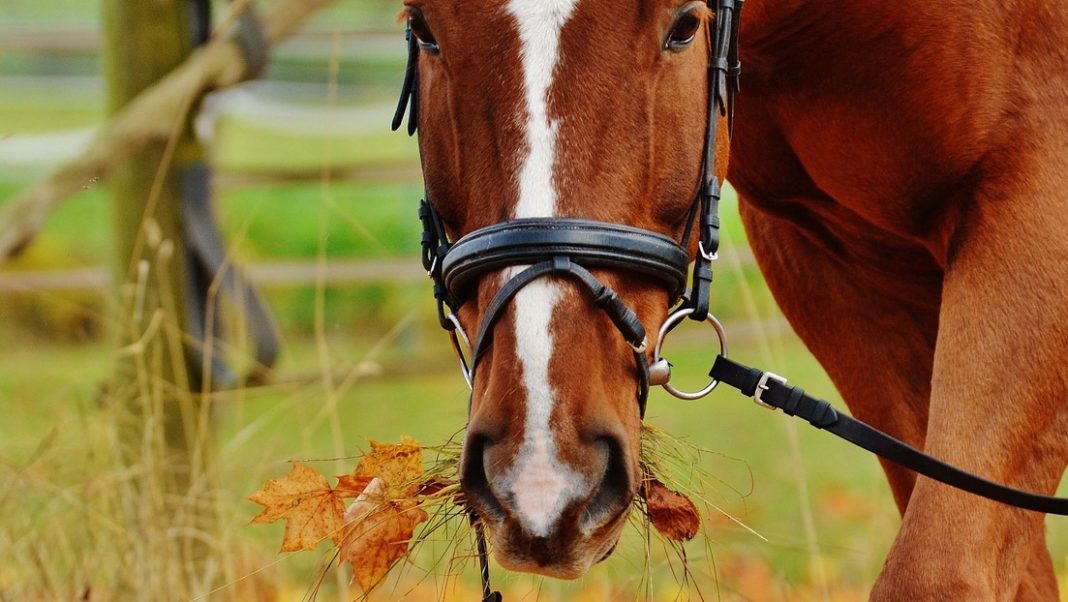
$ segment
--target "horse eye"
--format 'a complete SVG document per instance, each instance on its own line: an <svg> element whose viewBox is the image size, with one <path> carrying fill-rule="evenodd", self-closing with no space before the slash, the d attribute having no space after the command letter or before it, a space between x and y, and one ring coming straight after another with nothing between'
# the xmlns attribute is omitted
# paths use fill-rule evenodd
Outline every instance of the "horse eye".
<svg viewBox="0 0 1068 602"><path fill-rule="evenodd" d="M434 36L422 15L418 13L413 12L410 17L410 25L412 32L415 36L420 47L425 51L431 54L437 54L440 50L439 46Z"/></svg>
<svg viewBox="0 0 1068 602"><path fill-rule="evenodd" d="M679 17L673 26L665 44L665 49L670 50L680 50L686 47L694 40L701 25L701 18L694 12L687 12Z"/></svg>

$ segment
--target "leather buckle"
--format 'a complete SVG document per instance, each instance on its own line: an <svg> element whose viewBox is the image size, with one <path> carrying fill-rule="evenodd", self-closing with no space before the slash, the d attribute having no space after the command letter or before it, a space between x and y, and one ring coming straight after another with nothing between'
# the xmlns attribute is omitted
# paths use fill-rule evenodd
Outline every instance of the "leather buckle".
<svg viewBox="0 0 1068 602"><path fill-rule="evenodd" d="M769 381L775 381L786 386L787 379L771 372L765 372L760 378L757 384L753 397L754 402L759 406L774 411L778 408L763 401L762 396L769 388Z"/></svg>

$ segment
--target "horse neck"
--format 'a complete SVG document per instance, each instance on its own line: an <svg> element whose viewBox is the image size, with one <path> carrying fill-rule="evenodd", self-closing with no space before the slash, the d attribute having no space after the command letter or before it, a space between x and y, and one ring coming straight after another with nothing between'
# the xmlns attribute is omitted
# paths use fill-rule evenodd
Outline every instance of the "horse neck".
<svg viewBox="0 0 1068 602"><path fill-rule="evenodd" d="M979 48L998 44L999 39L1016 29L1001 5L995 7L992 0L973 0L968 3L954 1L902 0L891 2L884 0L749 0L743 13L742 54L749 75L773 72L778 76L786 75L820 82L819 74L825 71L829 62L843 63L843 56L857 55L857 61L873 67L882 58L900 61L908 57L917 46L922 44L929 48L946 43L959 50L964 44Z"/></svg>

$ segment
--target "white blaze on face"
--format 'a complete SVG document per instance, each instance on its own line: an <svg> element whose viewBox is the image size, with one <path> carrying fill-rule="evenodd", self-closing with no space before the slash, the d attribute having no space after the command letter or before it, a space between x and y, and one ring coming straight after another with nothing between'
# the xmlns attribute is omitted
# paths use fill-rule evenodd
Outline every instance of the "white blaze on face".
<svg viewBox="0 0 1068 602"><path fill-rule="evenodd" d="M524 436L515 465L504 483L518 518L529 532L536 536L547 536L566 505L575 498L583 481L582 477L559 461L550 425L554 396L549 377L549 366L553 351L550 321L562 293L558 284L541 278L523 288L514 299L516 351L522 369L526 400ZM549 96L559 55L561 31L570 18L579 0L510 0L506 9L517 23L520 40L526 104L525 145L518 181L519 194L514 218L551 217L556 214L556 192L554 178L558 125L550 120L548 113ZM522 267L504 271L504 278L512 278Z"/></svg>

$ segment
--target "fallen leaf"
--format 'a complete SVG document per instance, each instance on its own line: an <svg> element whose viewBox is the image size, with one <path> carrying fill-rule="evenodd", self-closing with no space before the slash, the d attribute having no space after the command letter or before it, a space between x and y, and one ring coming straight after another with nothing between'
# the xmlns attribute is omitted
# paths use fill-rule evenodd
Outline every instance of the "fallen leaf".
<svg viewBox="0 0 1068 602"><path fill-rule="evenodd" d="M353 578L367 594L381 583L395 563L406 555L416 527L430 518L426 512L417 506L416 502L410 499L386 500L387 487L383 479L375 477L345 513L346 530L343 542L339 545L342 560L351 564L354 572Z"/></svg>
<svg viewBox="0 0 1068 602"><path fill-rule="evenodd" d="M353 474L355 478L381 478L386 488L384 495L391 498L401 498L408 497L408 490L420 480L423 470L422 448L413 438L403 436L399 444L387 444L371 440L371 450L362 457Z"/></svg>
<svg viewBox="0 0 1068 602"><path fill-rule="evenodd" d="M265 506L264 510L252 520L250 524L270 523L282 519L286 520L285 532L281 551L288 552L314 549L319 542L329 537L335 537L343 529L344 504L331 488L326 478L314 469L294 461L292 471L284 477L267 481L263 488L248 498L252 501Z"/></svg>
<svg viewBox="0 0 1068 602"><path fill-rule="evenodd" d="M647 476L647 480L643 483L640 493L646 504L646 511L654 527L665 537L673 541L689 541L695 537L700 527L700 516L696 507L690 499L681 493L671 490L654 478Z"/></svg>
<svg viewBox="0 0 1068 602"><path fill-rule="evenodd" d="M336 486L331 488L326 478L315 470L294 461L290 475L269 481L249 499L266 507L251 523L266 523L284 519L286 525L282 551L312 550L322 539L331 538L337 546L342 559L352 565L355 579L367 593L384 579L392 567L409 553L409 545L417 526L430 518L419 503L455 484L438 477L424 477L422 447L414 440L405 436L397 445L372 441L370 450L362 458L352 473L338 477ZM356 498L346 512L344 498Z"/></svg>

